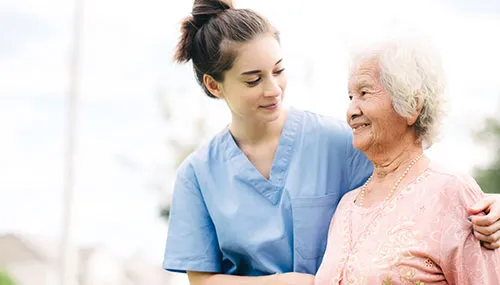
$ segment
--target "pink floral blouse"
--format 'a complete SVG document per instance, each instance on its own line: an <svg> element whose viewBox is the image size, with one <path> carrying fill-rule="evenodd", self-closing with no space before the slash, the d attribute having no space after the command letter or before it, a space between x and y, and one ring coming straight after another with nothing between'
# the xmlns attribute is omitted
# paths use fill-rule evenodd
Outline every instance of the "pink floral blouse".
<svg viewBox="0 0 500 285"><path fill-rule="evenodd" d="M466 175L456 175L431 162L429 166L423 173L394 195L391 200L369 208L361 208L354 203L360 189L349 192L343 197L331 222L326 251L315 280L315 285L348 284L410 284L414 285L433 284L451 284L500 285L500 250L489 250L481 247L479 241L472 235L472 228L466 209L481 198L484 194L474 180Z"/></svg>

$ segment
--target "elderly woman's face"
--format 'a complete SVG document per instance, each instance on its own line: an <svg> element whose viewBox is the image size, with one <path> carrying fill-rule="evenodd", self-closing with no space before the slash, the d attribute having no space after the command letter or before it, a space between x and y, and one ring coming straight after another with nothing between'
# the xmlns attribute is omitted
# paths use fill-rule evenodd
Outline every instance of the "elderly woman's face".
<svg viewBox="0 0 500 285"><path fill-rule="evenodd" d="M392 106L392 97L390 93L386 91L379 79L380 75L377 59L368 59L361 62L357 69L351 71L348 84L349 96L351 101L347 113L347 121L353 130L353 144L356 149L366 152L367 150L380 151L389 148L393 145L398 143L408 130L408 126L405 119L395 112Z"/></svg>

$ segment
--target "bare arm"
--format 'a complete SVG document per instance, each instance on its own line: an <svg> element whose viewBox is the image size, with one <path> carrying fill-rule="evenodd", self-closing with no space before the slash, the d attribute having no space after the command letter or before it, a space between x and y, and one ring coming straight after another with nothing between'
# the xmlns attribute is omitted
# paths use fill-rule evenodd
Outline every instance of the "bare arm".
<svg viewBox="0 0 500 285"><path fill-rule="evenodd" d="M190 285L261 285L312 285L314 282L314 277L313 275L297 273L288 273L275 275L261 276L256 277L238 276L210 273L187 271Z"/></svg>

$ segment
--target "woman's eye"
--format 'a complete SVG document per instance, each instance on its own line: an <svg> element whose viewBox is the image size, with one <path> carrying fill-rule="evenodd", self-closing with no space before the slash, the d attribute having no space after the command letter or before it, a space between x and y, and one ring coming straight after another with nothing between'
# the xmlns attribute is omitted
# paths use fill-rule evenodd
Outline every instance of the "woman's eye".
<svg viewBox="0 0 500 285"><path fill-rule="evenodd" d="M256 80L250 81L245 82L249 85L255 85L259 83L261 79L261 77L257 78Z"/></svg>
<svg viewBox="0 0 500 285"><path fill-rule="evenodd" d="M274 72L276 74L281 74L284 70L285 72L285 68L283 68Z"/></svg>

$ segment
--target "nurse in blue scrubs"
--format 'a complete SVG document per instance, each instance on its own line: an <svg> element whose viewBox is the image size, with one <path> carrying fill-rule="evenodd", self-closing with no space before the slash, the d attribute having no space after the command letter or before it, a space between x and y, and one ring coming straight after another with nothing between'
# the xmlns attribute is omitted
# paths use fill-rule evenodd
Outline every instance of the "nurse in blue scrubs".
<svg viewBox="0 0 500 285"><path fill-rule="evenodd" d="M313 284L315 274L322 260L330 221L342 194L363 184L372 171L372 166L363 154L353 148L351 131L343 121L283 106L286 86L285 64L279 43L278 33L268 21L251 10L230 8L230 3L212 0L196 0L191 16L184 20L182 27L183 34L177 48L176 60L180 62L192 61L197 79L207 96L224 100L232 113L232 122L208 143L191 154L178 169L175 187L163 268L171 271L188 273L191 284Z"/></svg>

